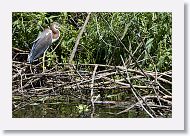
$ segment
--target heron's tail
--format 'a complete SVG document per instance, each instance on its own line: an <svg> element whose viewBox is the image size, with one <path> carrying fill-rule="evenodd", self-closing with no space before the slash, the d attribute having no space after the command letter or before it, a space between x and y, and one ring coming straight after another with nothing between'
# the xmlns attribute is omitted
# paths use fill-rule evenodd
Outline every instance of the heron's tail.
<svg viewBox="0 0 190 136"><path fill-rule="evenodd" d="M30 54L28 56L27 61L30 63L32 63L34 59L31 51Z"/></svg>

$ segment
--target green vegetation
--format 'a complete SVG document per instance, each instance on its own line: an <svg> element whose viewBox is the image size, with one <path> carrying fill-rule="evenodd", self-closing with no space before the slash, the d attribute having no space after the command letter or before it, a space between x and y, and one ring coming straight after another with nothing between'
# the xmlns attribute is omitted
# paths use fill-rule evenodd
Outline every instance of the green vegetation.
<svg viewBox="0 0 190 136"><path fill-rule="evenodd" d="M114 65L122 65L121 56L125 60L126 64L133 64L134 60L130 58L129 53L124 49L123 45L132 53L134 58L143 69L152 71L156 65L157 70L161 72L171 70L172 66L172 37L171 39L172 31L172 14L164 12L162 13L142 13L92 13L88 23L80 41L77 52L74 59L75 63L94 63ZM46 60L48 60L48 66L52 67L56 62L67 63L81 28L83 26L87 13L63 13L51 12L47 13L43 12L33 12L29 13L25 12L16 12L11 15L13 20L12 27L12 39L13 47L21 49L25 51L30 51L33 42L41 31L51 23L55 21L61 24L61 39L51 46L46 56ZM57 44L59 44L55 51L52 52ZM135 65L131 65L131 67L136 67ZM27 60L27 55L25 60Z"/></svg>
<svg viewBox="0 0 190 136"><path fill-rule="evenodd" d="M107 13L103 12L95 13L88 13L40 12L14 12L12 15L12 75L12 85L13 117L86 117L111 118L156 117L172 117L172 14L164 12L143 12ZM52 22L58 22L61 26L60 32L61 32L60 38L50 47L46 53L45 60L45 71L42 71L42 60L36 61L30 65L27 61L28 54L32 47L32 43L43 29L48 27ZM73 51L75 45L78 45L75 54Z"/></svg>

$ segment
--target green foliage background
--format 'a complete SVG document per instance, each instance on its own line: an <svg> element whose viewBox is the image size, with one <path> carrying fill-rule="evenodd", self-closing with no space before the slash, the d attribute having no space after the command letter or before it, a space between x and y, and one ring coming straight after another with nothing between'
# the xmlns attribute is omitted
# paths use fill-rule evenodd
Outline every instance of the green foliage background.
<svg viewBox="0 0 190 136"><path fill-rule="evenodd" d="M172 69L172 14L164 12L140 13L142 12L110 13L100 13L92 13L89 21L81 39L79 44L77 53L74 59L75 63L96 63L112 65L123 65L120 55L126 60L130 58L129 54L125 51L118 38L120 38L125 47L130 51L143 69L150 70L154 69L152 62L151 64L150 55L159 72L170 70ZM32 42L36 39L39 33L52 22L58 22L61 26L61 35L60 40L53 44L47 53L48 66L53 66L56 62L63 63L67 63L75 43L78 34L86 19L87 13L76 13L54 12L12 12L12 43L13 48L18 48L29 52L32 46ZM59 45L53 53L52 51L58 43ZM27 55L25 59L27 62ZM135 62L132 61L131 64Z"/></svg>

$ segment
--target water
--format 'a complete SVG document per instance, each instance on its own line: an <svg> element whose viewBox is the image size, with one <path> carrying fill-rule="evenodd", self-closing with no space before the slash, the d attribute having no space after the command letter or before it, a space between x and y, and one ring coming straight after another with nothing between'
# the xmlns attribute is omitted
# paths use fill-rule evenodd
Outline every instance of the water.
<svg viewBox="0 0 190 136"><path fill-rule="evenodd" d="M107 101L107 103L100 101L96 103L95 104L94 108L92 107L91 102L87 102L80 100L77 101L73 99L64 97L59 97L59 99L55 98L46 98L46 100L42 99L39 100L30 104L26 104L25 106L18 108L13 109L13 115L12 113L13 118L92 118L90 117L97 118L127 118L144 117L148 117L146 113L142 111L135 109L133 111L133 109L126 113L120 114L116 114L127 108L125 106L114 104L113 105L114 101ZM19 101L15 102L15 104L21 103L20 99ZM93 112L94 109L94 114Z"/></svg>

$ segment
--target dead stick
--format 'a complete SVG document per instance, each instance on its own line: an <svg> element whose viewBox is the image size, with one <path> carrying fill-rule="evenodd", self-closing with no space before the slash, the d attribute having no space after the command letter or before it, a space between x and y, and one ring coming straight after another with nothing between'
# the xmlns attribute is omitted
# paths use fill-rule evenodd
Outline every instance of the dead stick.
<svg viewBox="0 0 190 136"><path fill-rule="evenodd" d="M93 89L95 76L98 65L95 65L95 66L92 77L91 90L91 96L92 110L91 117L92 119L95 111L94 100L92 99L94 99L93 95L94 97L94 93Z"/></svg>
<svg viewBox="0 0 190 136"><path fill-rule="evenodd" d="M69 64L71 64L71 62L72 62L74 57L77 50L77 48L79 44L79 42L85 29L90 17L90 14L92 13L88 13L88 16L87 16L84 24L79 34L78 34L76 42L71 55L69 60Z"/></svg>

